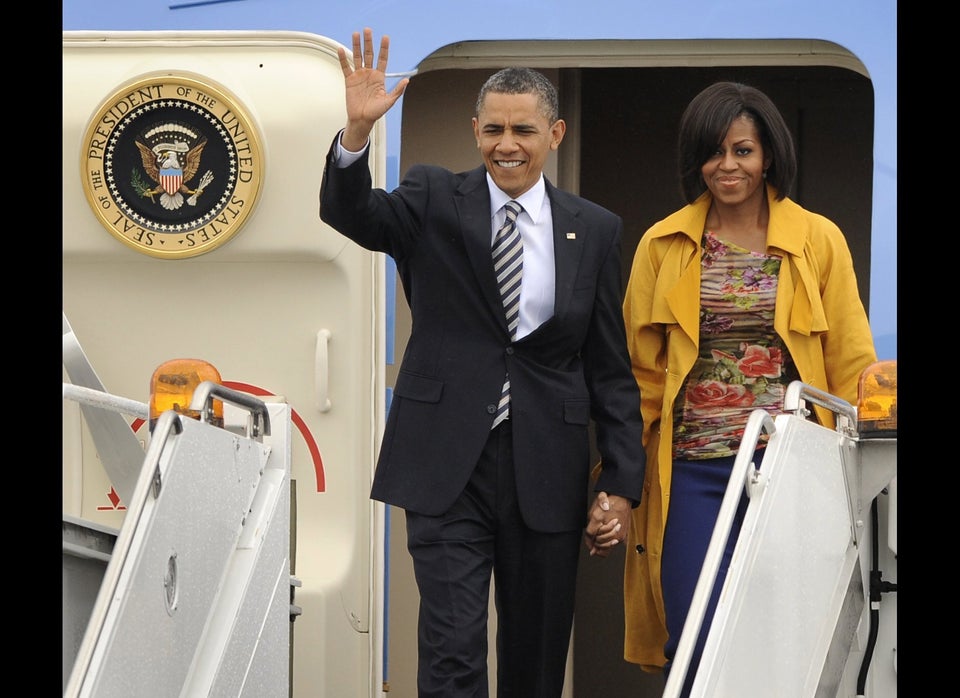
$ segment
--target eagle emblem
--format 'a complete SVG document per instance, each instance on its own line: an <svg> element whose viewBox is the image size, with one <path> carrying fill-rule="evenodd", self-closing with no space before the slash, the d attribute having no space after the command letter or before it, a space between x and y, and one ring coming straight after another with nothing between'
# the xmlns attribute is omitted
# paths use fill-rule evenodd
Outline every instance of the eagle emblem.
<svg viewBox="0 0 960 698"><path fill-rule="evenodd" d="M153 186L140 182L137 188L140 195L154 202L159 194L159 204L171 212L181 208L187 194L186 204L195 206L199 197L214 178L212 171L208 169L201 177L195 188L188 186L195 179L200 166L200 162L206 139L180 124L165 124L152 129L144 135L147 142L138 138L135 142L139 150L144 171L154 182Z"/></svg>

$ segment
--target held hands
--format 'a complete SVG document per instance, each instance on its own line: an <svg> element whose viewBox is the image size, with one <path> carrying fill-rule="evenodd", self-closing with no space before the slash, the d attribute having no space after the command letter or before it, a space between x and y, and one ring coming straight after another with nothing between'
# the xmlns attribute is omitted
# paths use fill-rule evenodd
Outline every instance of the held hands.
<svg viewBox="0 0 960 698"><path fill-rule="evenodd" d="M608 557L616 546L626 540L629 529L632 504L630 500L616 495L609 495L605 492L599 492L590 510L586 527L584 533L584 542L589 551L591 556Z"/></svg>
<svg viewBox="0 0 960 698"><path fill-rule="evenodd" d="M355 31L352 36L353 56L353 67L348 60L346 50L342 47L338 49L339 60L345 80L345 90L347 117L347 124L341 140L343 147L351 151L363 150L375 122L385 114L402 95L410 79L403 77L389 93L385 87L385 74L389 52L389 37L385 35L381 39L379 56L374 68L373 34L371 28L363 28L363 46L361 52L361 34Z"/></svg>

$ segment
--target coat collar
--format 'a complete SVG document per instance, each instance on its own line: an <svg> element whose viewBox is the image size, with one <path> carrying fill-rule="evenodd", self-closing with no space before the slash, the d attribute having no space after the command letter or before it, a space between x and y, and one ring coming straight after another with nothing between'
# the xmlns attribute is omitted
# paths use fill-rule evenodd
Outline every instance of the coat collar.
<svg viewBox="0 0 960 698"><path fill-rule="evenodd" d="M766 190L769 213L767 236L767 247L776 248L794 256L802 256L807 236L806 232L808 225L802 209L788 197L778 201L776 189L768 184ZM692 203L683 207L658 223L647 233L656 238L681 232L699 247L712 199L710 191L705 191Z"/></svg>
<svg viewBox="0 0 960 698"><path fill-rule="evenodd" d="M788 318L788 329L804 334L826 329L826 321L815 272L807 258L807 247L810 234L810 214L789 198L776 200L777 192L771 185L767 185L769 216L766 244L771 251L782 252L784 257L780 273L780 283L786 285L786 291L778 292L778 301L790 308L788 313L780 312L777 317ZM658 277L658 284L664 286L655 290L653 316L654 321L667 322L674 318L695 343L699 326L699 303L692 303L689 299L699 299L700 273L700 246L706 218L712 198L709 192L705 192L692 203L677 211L653 226L646 234L655 239L681 234L692 242L675 248L674 253L682 255L682 259L675 259L679 277Z"/></svg>

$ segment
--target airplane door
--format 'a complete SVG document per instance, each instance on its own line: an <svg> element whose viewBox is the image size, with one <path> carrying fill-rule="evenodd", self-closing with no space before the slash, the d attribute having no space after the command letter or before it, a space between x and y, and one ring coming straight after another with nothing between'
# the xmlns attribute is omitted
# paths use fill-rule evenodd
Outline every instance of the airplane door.
<svg viewBox="0 0 960 698"><path fill-rule="evenodd" d="M295 602L303 611L293 624L293 696L379 696L382 682L383 508L368 496L384 418L385 260L345 239L319 220L318 199L325 153L346 117L336 42L305 32L63 32L62 309L107 392L146 403L153 369L171 358L201 358L215 365L226 386L291 405L293 418L291 572L300 582ZM126 509L105 474L77 407L64 404L63 512L119 529ZM371 165L374 185L383 187L386 167L383 123L372 134ZM131 426L145 444L150 438L147 424L131 419Z"/></svg>

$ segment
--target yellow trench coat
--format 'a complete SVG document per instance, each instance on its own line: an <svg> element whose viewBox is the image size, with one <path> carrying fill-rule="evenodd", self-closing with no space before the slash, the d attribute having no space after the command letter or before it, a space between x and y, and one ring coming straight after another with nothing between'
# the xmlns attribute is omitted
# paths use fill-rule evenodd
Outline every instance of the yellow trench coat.
<svg viewBox="0 0 960 698"><path fill-rule="evenodd" d="M633 510L624 571L625 659L649 671L658 671L666 664L662 649L667 639L660 575L663 534L669 507L671 479L672 416L676 397L698 354L701 268L701 240L712 196L707 192L693 202L652 226L642 238L635 253L624 302L624 315L633 372L641 390L641 404L647 460L644 489L640 505ZM792 356L803 382L856 404L860 372L877 360L867 316L859 295L852 258L842 231L829 219L806 210L788 198L776 202L774 189L768 185L769 221L767 235L768 252L782 255L773 325ZM834 428L833 413L814 405L820 423Z"/></svg>

